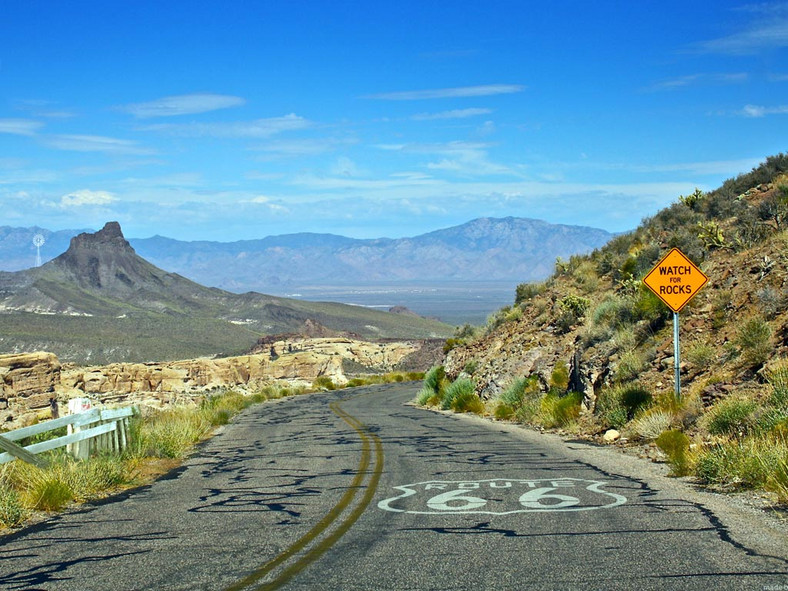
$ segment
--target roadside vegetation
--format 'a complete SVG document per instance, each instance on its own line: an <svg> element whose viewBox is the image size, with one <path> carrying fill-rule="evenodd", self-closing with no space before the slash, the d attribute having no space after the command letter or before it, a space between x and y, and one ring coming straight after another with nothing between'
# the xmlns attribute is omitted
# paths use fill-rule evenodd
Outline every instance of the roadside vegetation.
<svg viewBox="0 0 788 591"><path fill-rule="evenodd" d="M777 503L788 504L788 166L788 155L779 153L748 173L726 181L719 189L706 193L696 190L591 254L556 260L555 273L544 282L518 285L513 303L491 315L485 327L460 327L446 345L445 366L431 369L416 402L422 405L482 414L500 420L514 421L542 429L555 429L583 437L640 446L644 455L668 462L675 476L686 476L721 490L755 489L769 492ZM672 247L677 247L712 278L681 314L681 360L682 396L678 400L673 392L672 312L641 282L643 278ZM476 398L452 406L451 390L457 382L466 392L470 381ZM569 377L574 364L581 369Z"/></svg>
<svg viewBox="0 0 788 591"><path fill-rule="evenodd" d="M320 376L311 387L267 386L251 396L231 390L207 396L193 406L181 406L159 411L147 410L131 419L129 444L123 453L106 453L84 460L76 460L62 448L39 455L46 463L43 469L18 460L0 465L0 529L20 526L38 513L59 511L73 503L81 503L101 498L127 488L138 486L174 467L191 453L195 445L211 436L216 428L229 423L235 415L252 405L285 397L339 388L330 379ZM389 373L382 375L371 375L351 379L346 388L368 385L420 380L424 373ZM44 434L50 438L66 434L61 431ZM34 441L22 441L23 445L38 442Z"/></svg>

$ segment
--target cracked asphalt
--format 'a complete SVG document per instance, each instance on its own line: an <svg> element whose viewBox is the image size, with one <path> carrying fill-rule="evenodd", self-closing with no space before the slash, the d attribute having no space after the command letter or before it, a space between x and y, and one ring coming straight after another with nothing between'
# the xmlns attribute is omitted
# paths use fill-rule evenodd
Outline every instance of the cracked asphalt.
<svg viewBox="0 0 788 591"><path fill-rule="evenodd" d="M426 590L788 589L788 538L785 527L749 509L666 476L662 469L616 452L471 417L430 412L407 405L421 386L412 383L376 386L285 399L252 407L200 448L181 467L155 483L102 502L78 507L0 540L0 588L11 590L236 590L247 589Z"/></svg>

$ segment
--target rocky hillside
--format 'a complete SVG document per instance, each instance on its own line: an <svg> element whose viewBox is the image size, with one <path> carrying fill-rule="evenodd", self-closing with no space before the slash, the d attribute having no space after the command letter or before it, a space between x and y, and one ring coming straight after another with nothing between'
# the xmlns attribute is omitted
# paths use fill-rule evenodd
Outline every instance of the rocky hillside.
<svg viewBox="0 0 788 591"><path fill-rule="evenodd" d="M642 283L642 278L670 248L678 247L710 277L710 281L681 313L681 374L685 396L697 396L707 405L734 392L763 389L768 370L788 354L788 156L779 154L748 174L732 179L715 191L681 197L678 202L644 222L636 231L618 237L591 254L557 261L555 273L544 283L519 285L513 306L500 310L481 336L457 335L445 366L450 379L470 374L479 394L486 399L495 398L519 378L537 375L543 392L556 385L555 368L569 373L564 389L582 391L584 408L593 413L599 394L621 385L636 383L655 395L673 391L672 313Z"/></svg>
<svg viewBox="0 0 788 591"><path fill-rule="evenodd" d="M284 333L300 333L305 326L321 326L336 333L352 333L367 338L429 338L448 334L449 327L439 322L410 315L394 314L341 304L304 302L255 293L236 294L200 285L181 276L158 268L139 256L124 237L118 224L110 221L100 232L81 234L73 238L67 251L40 267L11 273L0 273L0 352L21 352L44 349L54 352L63 360L100 362L107 361L145 361L247 352L262 335Z"/></svg>

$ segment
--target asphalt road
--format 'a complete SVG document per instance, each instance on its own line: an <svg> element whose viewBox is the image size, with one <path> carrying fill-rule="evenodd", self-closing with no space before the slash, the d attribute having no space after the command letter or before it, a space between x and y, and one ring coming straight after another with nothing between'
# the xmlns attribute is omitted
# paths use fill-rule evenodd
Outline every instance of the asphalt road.
<svg viewBox="0 0 788 591"><path fill-rule="evenodd" d="M743 589L788 591L788 543L785 528L765 522L755 513L656 473L654 468L610 450L562 441L506 425L427 411L404 405L420 386L403 383L286 399L250 408L168 477L108 502L84 506L0 540L0 590L110 590L375 589L408 590Z"/></svg>

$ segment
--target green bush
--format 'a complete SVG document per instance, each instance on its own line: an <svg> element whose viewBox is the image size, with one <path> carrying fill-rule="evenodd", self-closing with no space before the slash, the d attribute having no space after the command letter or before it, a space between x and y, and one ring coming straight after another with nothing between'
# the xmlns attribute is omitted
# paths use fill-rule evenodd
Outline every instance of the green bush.
<svg viewBox="0 0 788 591"><path fill-rule="evenodd" d="M445 392L442 397L441 406L442 410L447 410L451 408L454 400L457 396L466 395L470 393L475 395L475 385L470 379L464 378L460 378L449 385L445 390Z"/></svg>
<svg viewBox="0 0 788 591"><path fill-rule="evenodd" d="M556 427L564 427L575 421L579 415L583 397L582 393L575 392L571 392L563 396L559 396L553 393L548 393L542 400L541 414L544 425L549 428Z"/></svg>
<svg viewBox="0 0 788 591"><path fill-rule="evenodd" d="M435 392L430 388L423 386L416 398L416 403L420 406L425 406L430 399L435 396Z"/></svg>
<svg viewBox="0 0 788 591"><path fill-rule="evenodd" d="M431 389L436 394L440 392L444 387L446 379L445 370L443 366L435 366L426 373L424 379L424 387Z"/></svg>
<svg viewBox="0 0 788 591"><path fill-rule="evenodd" d="M704 421L709 432L715 435L725 435L732 436L743 435L751 431L755 425L754 413L758 407L757 403L749 399L738 397L730 397L716 403L710 410Z"/></svg>
<svg viewBox="0 0 788 591"><path fill-rule="evenodd" d="M569 383L569 371L567 366L563 363L558 363L554 368L551 374L550 381L550 389L558 393L562 393L567 390Z"/></svg>
<svg viewBox="0 0 788 591"><path fill-rule="evenodd" d="M761 365L768 359L772 352L771 339L772 330L770 326L766 321L759 317L754 317L743 323L739 328L736 341L741 349L742 358L748 367L756 367Z"/></svg>
<svg viewBox="0 0 788 591"><path fill-rule="evenodd" d="M313 387L317 389L323 390L334 391L337 387L329 376L319 376L313 380Z"/></svg>
<svg viewBox="0 0 788 591"><path fill-rule="evenodd" d="M537 375L516 379L508 388L501 393L500 398L501 402L514 408L520 407L526 394L531 394L538 393L539 386Z"/></svg>
<svg viewBox="0 0 788 591"><path fill-rule="evenodd" d="M515 305L519 305L530 300L544 292L546 287L544 283L525 283L517 285L515 295Z"/></svg>
<svg viewBox="0 0 788 591"><path fill-rule="evenodd" d="M464 390L454 395L451 402L451 409L456 412L465 413L483 414L484 410L484 404L476 393L473 391Z"/></svg>
<svg viewBox="0 0 788 591"><path fill-rule="evenodd" d="M622 406L627 410L628 419L631 421L638 412L648 407L653 401L653 394L641 386L636 384L623 387L620 394Z"/></svg>
<svg viewBox="0 0 788 591"><path fill-rule="evenodd" d="M663 432L656 440L656 444L666 455L673 471L673 475L678 476L683 476L688 474L690 469L689 456L689 448L690 442L688 437L680 431L671 430Z"/></svg>
<svg viewBox="0 0 788 591"><path fill-rule="evenodd" d="M29 513L28 509L23 505L18 493L14 490L0 485L0 527L13 527L18 525L28 518Z"/></svg>
<svg viewBox="0 0 788 591"><path fill-rule="evenodd" d="M653 402L653 395L638 383L603 389L598 396L594 411L596 415L607 427L620 428L633 419L637 413L648 407Z"/></svg>
<svg viewBox="0 0 788 591"><path fill-rule="evenodd" d="M637 378L646 367L646 363L642 354L635 350L631 350L622 354L615 372L615 381L619 383L629 382Z"/></svg>
<svg viewBox="0 0 788 591"><path fill-rule="evenodd" d="M783 361L772 369L767 376L767 380L772 389L769 399L769 404L777 408L784 409L788 409L788 363Z"/></svg>
<svg viewBox="0 0 788 591"><path fill-rule="evenodd" d="M515 415L515 408L512 406L501 401L495 406L494 414L495 418L499 420L508 420L512 419Z"/></svg>

